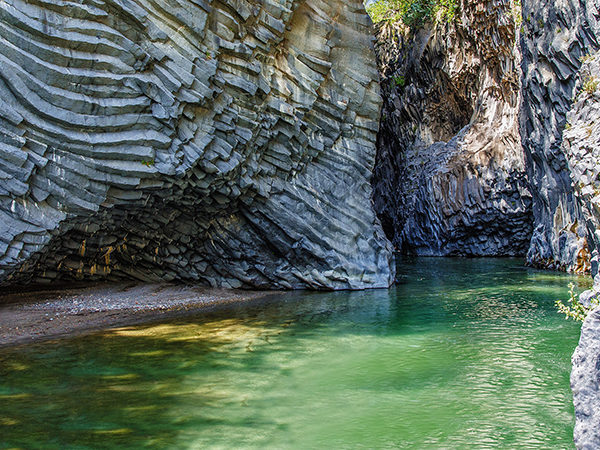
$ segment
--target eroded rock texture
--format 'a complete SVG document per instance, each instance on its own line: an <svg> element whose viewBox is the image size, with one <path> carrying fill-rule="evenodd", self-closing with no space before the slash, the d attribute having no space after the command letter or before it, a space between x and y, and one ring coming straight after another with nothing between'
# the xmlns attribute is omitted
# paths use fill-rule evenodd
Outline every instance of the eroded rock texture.
<svg viewBox="0 0 600 450"><path fill-rule="evenodd" d="M582 232L591 256L591 271L593 276L597 277L600 246L600 53L590 53L582 58L583 64L579 72L578 81L575 88L572 107L566 117L567 120L563 134L562 150L566 158L575 198L581 214L583 228ZM600 285L600 277L595 283Z"/></svg>
<svg viewBox="0 0 600 450"><path fill-rule="evenodd" d="M504 0L460 1L459 17L449 23L445 19L409 34L401 26L385 24L379 28L377 52L383 78L382 87L384 102L382 125L378 138L378 158L374 178L375 206L386 233L403 252L427 255L512 255L525 254L531 234L531 204L518 128L520 61L515 22L518 12L512 2Z"/></svg>
<svg viewBox="0 0 600 450"><path fill-rule="evenodd" d="M52 280L63 277L91 278L186 279L224 287L357 288L388 286L393 279L390 248L372 211L370 182L381 101L369 22L360 1L156 0L87 0L68 2L49 0L6 0L0 6L0 279L4 284Z"/></svg>
<svg viewBox="0 0 600 450"><path fill-rule="evenodd" d="M598 38L600 29L598 4L597 0L556 1L552 0L523 0L523 23L524 31L522 35L523 63L521 131L533 196L533 208L535 227L527 257L529 262L539 266L585 272L588 268L589 253L586 247L584 219L579 204L574 197L572 183L578 181L571 178L562 145L567 113L571 108L582 57L598 48Z"/></svg>
<svg viewBox="0 0 600 450"><path fill-rule="evenodd" d="M578 449L594 450L600 447L600 309L596 309L593 313L588 316L583 325L579 344L572 358L573 368L571 375L571 387L574 397L574 401L576 421L574 431L574 438L575 444Z"/></svg>
<svg viewBox="0 0 600 450"><path fill-rule="evenodd" d="M566 158L573 183L574 195L579 205L584 227L585 236L591 253L591 271L595 278L594 288L580 295L580 302L589 307L592 300L600 298L600 278L598 266L600 243L600 53L596 52L585 56L575 88L573 105L567 116L567 123L563 135L562 149ZM595 449L600 447L600 308L589 315L583 326L579 345L573 357L573 370L571 376L571 382L574 399L576 422L574 433L575 442L578 448Z"/></svg>

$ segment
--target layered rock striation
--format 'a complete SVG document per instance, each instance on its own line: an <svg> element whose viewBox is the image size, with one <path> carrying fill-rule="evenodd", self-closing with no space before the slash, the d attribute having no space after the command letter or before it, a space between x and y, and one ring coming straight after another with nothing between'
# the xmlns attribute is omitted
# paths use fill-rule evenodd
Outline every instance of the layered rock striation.
<svg viewBox="0 0 600 450"><path fill-rule="evenodd" d="M381 101L371 35L371 24L360 1L156 0L93 0L81 2L6 0L0 6L0 282L4 284L51 281L62 278L98 279L191 280L213 286L275 288L347 288L386 287L393 281L392 251L372 210L370 182Z"/></svg>
<svg viewBox="0 0 600 450"><path fill-rule="evenodd" d="M404 252L425 255L525 255L532 231L531 198L527 181L518 120L520 94L519 51L516 22L518 13L513 2L502 0L459 1L458 16L449 21L442 19L410 32L401 24L385 23L379 27L377 51L381 73L384 102L381 128L378 137L378 157L374 177L375 206L386 232L396 247Z"/></svg>

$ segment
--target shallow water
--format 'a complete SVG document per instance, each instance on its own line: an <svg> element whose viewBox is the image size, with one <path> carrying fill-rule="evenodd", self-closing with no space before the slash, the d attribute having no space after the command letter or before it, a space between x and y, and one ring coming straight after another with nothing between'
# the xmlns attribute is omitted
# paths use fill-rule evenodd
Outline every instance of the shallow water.
<svg viewBox="0 0 600 450"><path fill-rule="evenodd" d="M392 289L355 292L288 294L256 305L206 317L112 330L90 336L0 350L0 447L51 448L248 448L572 448L573 411L569 386L570 357L578 341L579 325L556 314L553 300L568 297L568 281L576 281L578 292L590 285L587 279L523 268L518 259L444 259L422 258L399 263L399 284Z"/></svg>

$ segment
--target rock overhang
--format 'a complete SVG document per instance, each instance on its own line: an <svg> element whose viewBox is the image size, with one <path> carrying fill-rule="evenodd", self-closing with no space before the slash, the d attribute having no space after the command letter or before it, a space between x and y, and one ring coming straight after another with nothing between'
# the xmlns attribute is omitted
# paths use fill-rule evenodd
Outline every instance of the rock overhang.
<svg viewBox="0 0 600 450"><path fill-rule="evenodd" d="M168 280L181 279L228 287L351 289L389 286L393 280L392 252L372 211L370 182L381 102L369 21L360 2L265 2L238 0L219 2L134 2L100 1L68 6L58 2L30 3L12 0L0 7L0 104L1 157L0 222L4 229L0 241L0 277L3 283L52 281L59 278Z"/></svg>

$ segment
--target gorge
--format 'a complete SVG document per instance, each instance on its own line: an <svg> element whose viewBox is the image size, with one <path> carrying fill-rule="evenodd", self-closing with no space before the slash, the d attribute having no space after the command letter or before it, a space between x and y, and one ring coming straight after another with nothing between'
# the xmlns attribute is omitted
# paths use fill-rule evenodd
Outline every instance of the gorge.
<svg viewBox="0 0 600 450"><path fill-rule="evenodd" d="M0 285L6 289L71 282L187 282L216 288L350 290L390 287L397 278L395 256L525 257L529 266L591 275L597 283L581 297L587 303L600 295L600 3L596 0L457 0L411 24L385 19L373 26L360 0L80 0L4 0L0 6ZM575 442L579 449L600 447L600 316L597 311L586 318L571 377L576 409Z"/></svg>

